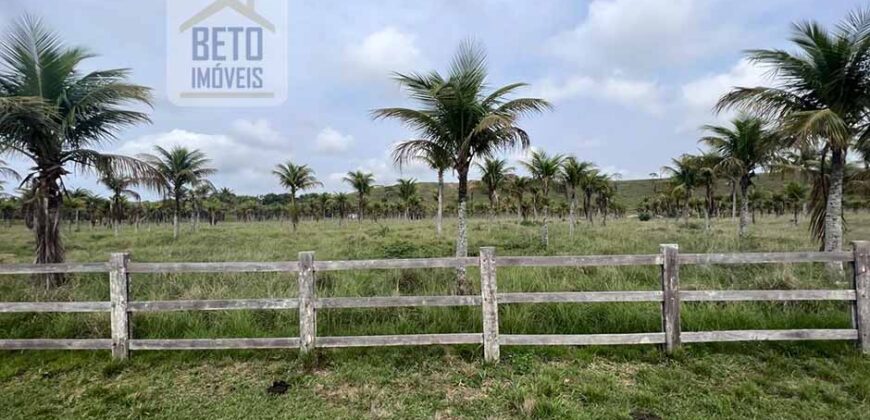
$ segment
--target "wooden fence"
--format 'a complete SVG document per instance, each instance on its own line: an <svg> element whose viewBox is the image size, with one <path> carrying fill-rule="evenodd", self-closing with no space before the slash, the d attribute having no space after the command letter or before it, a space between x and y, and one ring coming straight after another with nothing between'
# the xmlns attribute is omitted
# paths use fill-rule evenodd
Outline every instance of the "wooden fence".
<svg viewBox="0 0 870 420"><path fill-rule="evenodd" d="M298 348L303 355L319 348L420 345L482 344L486 361L498 362L500 345L584 345L661 344L666 352L673 352L683 343L782 340L855 340L863 353L870 353L870 242L854 242L852 252L811 252L700 254L680 254L677 245L662 245L660 254L643 255L496 257L493 247L480 248L479 257L340 261L315 261L313 252L300 252L298 262L156 263L131 262L127 253L112 254L109 263L20 264L0 265L0 275L55 273L109 273L110 302L0 302L0 313L23 312L109 312L111 316L111 339L0 339L0 349L110 349L114 358L127 359L131 350ZM585 303L591 302L661 302L662 332L619 334L548 335L499 334L498 304ZM851 301L853 324L851 329L742 330L681 332L680 302L729 301L820 301ZM130 313L144 312L229 310L249 309L299 310L299 337L195 339L134 339L130 327ZM317 310L328 308L441 307L446 306L481 306L483 317L482 333L317 337L316 332ZM287 299L139 301L129 301L130 274L147 273L195 273L285 272L298 274L298 298ZM387 269L450 268L479 265L481 278L481 296L323 297L315 296L316 273L327 271ZM680 265L715 264L811 263L851 263L853 268L852 288L836 290L681 290L679 276ZM497 288L497 268L502 267L556 267L635 266L640 265L661 267L661 290L647 291L551 292L539 293L498 293Z"/></svg>

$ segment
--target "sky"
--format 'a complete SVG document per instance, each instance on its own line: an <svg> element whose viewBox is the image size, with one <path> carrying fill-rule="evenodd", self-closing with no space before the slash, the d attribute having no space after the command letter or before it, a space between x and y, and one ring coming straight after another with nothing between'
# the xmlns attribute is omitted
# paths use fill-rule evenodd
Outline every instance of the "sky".
<svg viewBox="0 0 870 420"><path fill-rule="evenodd" d="M711 108L719 96L733 87L770 84L767 71L744 61L744 50L756 48L792 48L788 42L792 22L812 19L831 26L865 2L854 0L391 0L288 0L288 100L276 107L216 108L178 107L169 102L166 90L166 0L1 0L0 19L4 34L9 24L26 12L40 17L71 46L84 46L99 56L86 62L85 70L125 67L132 68L132 81L155 89L151 124L126 129L103 151L133 155L175 145L201 149L212 159L211 165L219 170L212 182L241 194L258 195L281 190L271 171L275 165L289 160L310 165L324 185L319 191L348 191L341 179L348 170L372 171L378 184L393 184L399 176L432 182L436 174L419 164L396 169L388 156L393 144L414 135L395 121L372 121L371 109L413 105L391 78L392 71L445 71L460 42L472 38L487 50L491 87L519 81L531 84L519 95L545 98L554 104L554 110L519 122L529 132L533 147L552 153L572 154L624 179L646 178L681 153L697 152L702 124L726 122L731 115L713 115ZM75 175L67 183L68 188L81 186L105 194L92 176ZM527 152L517 151L504 154L522 174L518 163ZM29 163L14 157L4 157L25 174Z"/></svg>

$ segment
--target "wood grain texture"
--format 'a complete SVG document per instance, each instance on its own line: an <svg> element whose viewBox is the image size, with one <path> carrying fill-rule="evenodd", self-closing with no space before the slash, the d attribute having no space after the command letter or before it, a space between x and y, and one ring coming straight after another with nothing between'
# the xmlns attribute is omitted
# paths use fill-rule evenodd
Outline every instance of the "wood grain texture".
<svg viewBox="0 0 870 420"><path fill-rule="evenodd" d="M506 334L501 336L501 343L504 345L612 345L635 344L659 344L665 342L665 333L630 333L628 334L593 334L571 335L528 335Z"/></svg>
<svg viewBox="0 0 870 420"><path fill-rule="evenodd" d="M680 345L681 313L679 287L679 258L678 245L674 244L661 244L662 255L661 280L663 294L662 313L662 317L663 331L665 335L665 351L670 354L677 350Z"/></svg>
<svg viewBox="0 0 870 420"><path fill-rule="evenodd" d="M0 349L5 350L108 350L113 348L113 344L111 339L2 339L0 342Z"/></svg>
<svg viewBox="0 0 870 420"><path fill-rule="evenodd" d="M856 296L856 300L852 308L853 320L853 324L857 331L857 342L860 350L865 354L870 354L870 242L866 241L857 241L853 243L853 278L852 285L855 290Z"/></svg>
<svg viewBox="0 0 870 420"><path fill-rule="evenodd" d="M230 310L273 310L294 309L298 308L298 299L243 299L241 300L184 300L162 301L143 301L129 302L128 307L131 312L158 312L181 311L207 311Z"/></svg>
<svg viewBox="0 0 870 420"><path fill-rule="evenodd" d="M299 252L298 292L300 345L299 347L302 354L308 354L315 348L316 326L316 307L315 303L316 297L314 262L314 252Z"/></svg>
<svg viewBox="0 0 870 420"><path fill-rule="evenodd" d="M316 271L366 270L379 269L407 269L430 268L452 268L468 266L473 266L477 264L477 258L471 257L463 257L461 258L451 257L445 258L394 259L366 260L328 261L318 261L314 263Z"/></svg>
<svg viewBox="0 0 870 420"><path fill-rule="evenodd" d="M686 343L715 342L756 341L780 341L803 340L853 340L857 339L858 334L856 330L852 329L791 329L787 330L744 330L689 332L683 332L682 337L682 341Z"/></svg>
<svg viewBox="0 0 870 420"><path fill-rule="evenodd" d="M34 312L42 313L51 312L64 312L71 313L75 312L79 313L84 312L109 312L111 309L111 302L0 302L0 313L11 313Z"/></svg>
<svg viewBox="0 0 870 420"><path fill-rule="evenodd" d="M395 296L393 297L353 297L321 298L317 299L315 305L318 309L325 308L329 309L346 308L380 308L403 307L438 307L461 306L476 306L481 304L481 298L477 296Z"/></svg>
<svg viewBox="0 0 870 420"><path fill-rule="evenodd" d="M0 265L0 275L40 274L57 273L107 273L109 270L109 264L104 263L67 263L45 264L8 264Z"/></svg>
<svg viewBox="0 0 870 420"><path fill-rule="evenodd" d="M460 333L458 334L425 334L403 335L359 336L335 337L319 337L317 341L317 347L322 348L353 347L394 346L448 345L459 344L482 344L482 334L478 333Z"/></svg>
<svg viewBox="0 0 870 420"><path fill-rule="evenodd" d="M125 253L112 253L110 260L109 284L111 305L111 321L112 355L115 359L126 359L129 355L129 347L130 329L128 304L129 298L129 279L127 271L127 265L129 261L129 254Z"/></svg>
<svg viewBox="0 0 870 420"><path fill-rule="evenodd" d="M497 278L495 248L491 247L482 247L479 251L479 260L482 304L483 336L484 358L486 362L493 363L497 363L500 357L499 338L499 325L497 291Z"/></svg>
<svg viewBox="0 0 870 420"><path fill-rule="evenodd" d="M843 290L726 290L722 291L704 290L680 291L680 301L686 301L698 302L705 301L855 301L855 290Z"/></svg>
<svg viewBox="0 0 870 420"><path fill-rule="evenodd" d="M299 348L299 338L293 337L289 338L232 338L210 339L134 339L130 341L130 348L133 350L197 350L242 349L294 349Z"/></svg>
<svg viewBox="0 0 870 420"><path fill-rule="evenodd" d="M261 272L298 272L298 263L294 261L292 262L200 262L178 263L130 263L128 269L129 273L241 273L250 272L254 273Z"/></svg>
<svg viewBox="0 0 870 420"><path fill-rule="evenodd" d="M510 256L497 258L495 265L505 267L511 266L534 267L548 267L571 266L583 267L596 266L621 266L644 265L655 265L660 264L660 255L610 255L588 256Z"/></svg>
<svg viewBox="0 0 870 420"><path fill-rule="evenodd" d="M498 294L498 303L503 304L532 303L586 303L609 302L662 302L663 291L608 291L606 292L547 292L525 293L502 293Z"/></svg>
<svg viewBox="0 0 870 420"><path fill-rule="evenodd" d="M680 264L751 264L774 263L798 263L821 262L847 262L852 260L853 256L848 252L814 252L781 252L759 253L732 253L710 254L681 254L679 260Z"/></svg>

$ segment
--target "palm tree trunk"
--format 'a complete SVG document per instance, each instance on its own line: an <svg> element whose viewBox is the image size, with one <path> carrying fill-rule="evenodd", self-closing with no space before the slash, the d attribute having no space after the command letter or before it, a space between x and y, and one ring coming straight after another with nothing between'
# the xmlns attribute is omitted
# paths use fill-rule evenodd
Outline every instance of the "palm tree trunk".
<svg viewBox="0 0 870 420"><path fill-rule="evenodd" d="M78 232L80 231L80 211L81 210L77 209L75 211L75 231Z"/></svg>
<svg viewBox="0 0 870 420"><path fill-rule="evenodd" d="M549 204L543 206L543 223L541 233L541 237L542 243L546 249L549 244L549 233L548 224L549 208Z"/></svg>
<svg viewBox="0 0 870 420"><path fill-rule="evenodd" d="M64 261L64 251L60 229L62 198L57 180L49 178L43 178L38 181L37 197L41 197L42 204L36 214L35 220L36 252L36 259L35 263L40 264L60 263ZM49 274L42 276L48 289L64 283L65 276L61 274Z"/></svg>
<svg viewBox="0 0 870 420"><path fill-rule="evenodd" d="M291 194L291 206L290 210L291 214L291 220L292 230L294 233L297 231L298 217L298 212L296 206L295 190Z"/></svg>
<svg viewBox="0 0 870 420"><path fill-rule="evenodd" d="M824 225L824 250L827 252L836 252L842 249L843 236L842 215L843 190L845 166L845 154L843 150L838 149L834 149L831 154L830 175L830 182L826 205ZM843 267L842 263L830 263L827 268L837 275L843 275Z"/></svg>
<svg viewBox="0 0 870 420"><path fill-rule="evenodd" d="M750 185L750 180L748 175L743 175L740 180L740 205L739 220L738 233L740 237L746 237L749 223L749 210L748 189Z"/></svg>
<svg viewBox="0 0 870 420"><path fill-rule="evenodd" d="M468 169L460 167L457 170L459 180L458 191L458 229L456 245L456 257L467 257L468 253L467 222L466 218L467 194L467 189L468 185L467 176ZM468 284L466 268L464 265L457 268L457 293L463 295L470 294L470 285Z"/></svg>
<svg viewBox="0 0 870 420"><path fill-rule="evenodd" d="M736 182L733 180L730 182L731 186L731 191L732 207L731 215L732 221L735 217L736 219L737 205L737 186Z"/></svg>
<svg viewBox="0 0 870 420"><path fill-rule="evenodd" d="M570 196L569 219L569 237L573 239L575 230L576 218L575 211L576 213L576 193L572 190Z"/></svg>
<svg viewBox="0 0 870 420"><path fill-rule="evenodd" d="M180 230L179 222L180 210L181 202L180 197L176 196L175 199L175 203L173 215L173 239L178 239Z"/></svg>
<svg viewBox="0 0 870 420"><path fill-rule="evenodd" d="M439 237L442 235L442 228L443 206L444 173L444 170L438 170L438 177L437 208L436 227L436 232Z"/></svg>

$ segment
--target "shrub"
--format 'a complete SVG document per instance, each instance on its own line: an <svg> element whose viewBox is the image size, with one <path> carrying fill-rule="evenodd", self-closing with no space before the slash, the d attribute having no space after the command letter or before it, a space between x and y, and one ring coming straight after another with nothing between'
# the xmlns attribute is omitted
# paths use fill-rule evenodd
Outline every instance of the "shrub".
<svg viewBox="0 0 870 420"><path fill-rule="evenodd" d="M652 219L652 217L650 213L646 212L642 212L638 214L638 220L643 221L648 221Z"/></svg>

